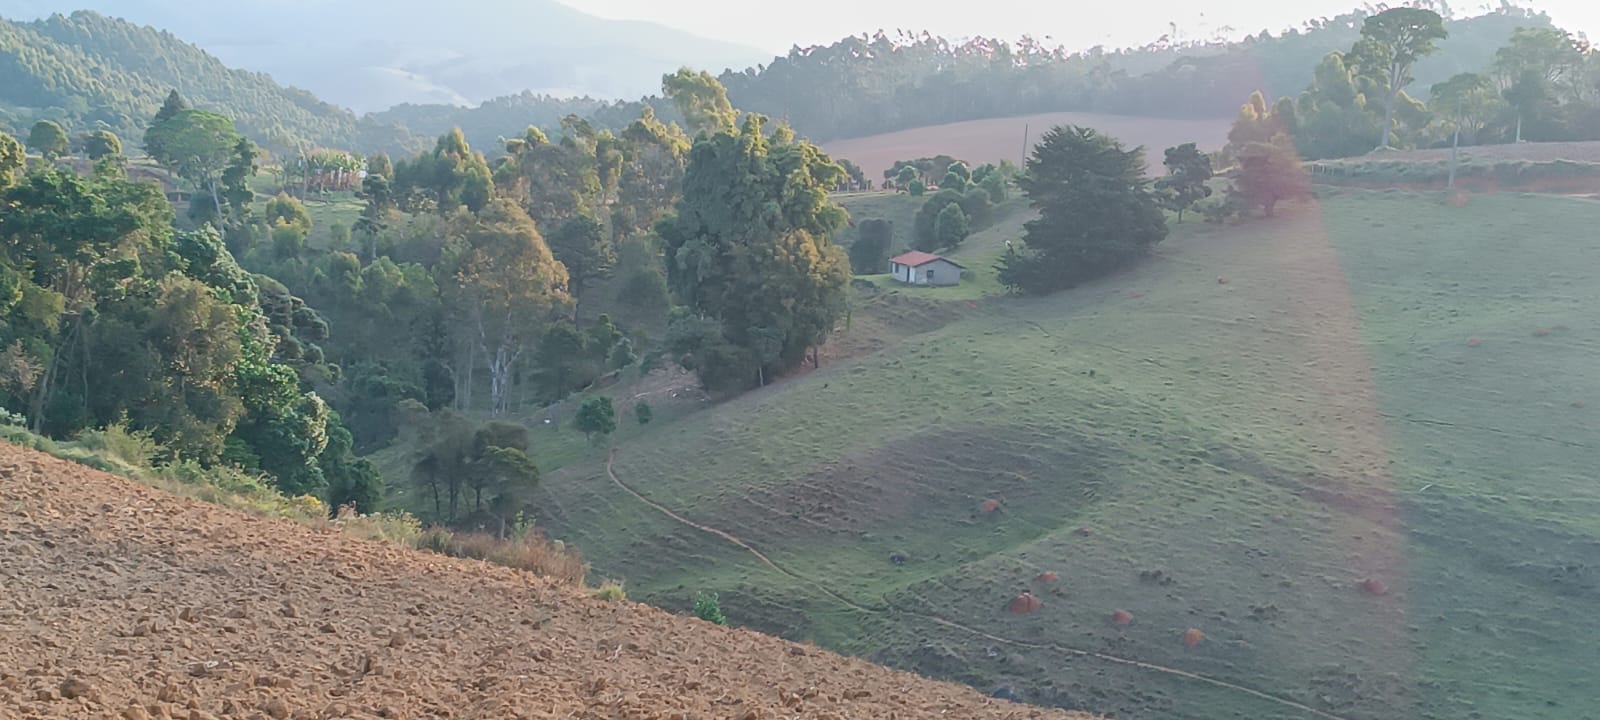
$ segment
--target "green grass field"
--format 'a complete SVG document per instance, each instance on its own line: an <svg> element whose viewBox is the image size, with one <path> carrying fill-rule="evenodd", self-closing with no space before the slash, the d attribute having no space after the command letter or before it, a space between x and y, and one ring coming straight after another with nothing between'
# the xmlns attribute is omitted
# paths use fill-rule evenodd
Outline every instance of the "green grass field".
<svg viewBox="0 0 1600 720"><path fill-rule="evenodd" d="M859 231L855 224L864 220L875 219L890 220L893 224L893 239L890 245L891 252L901 252L911 247L915 216L927 197L914 197L906 193L890 192L870 192L838 195L830 198L850 212L851 224L840 230L834 238L834 242L845 247L852 245L859 236Z"/></svg>
<svg viewBox="0 0 1600 720"><path fill-rule="evenodd" d="M1457 208L1433 194L1330 190L1318 201L1233 228L1184 223L1151 259L1131 272L1046 299L983 298L979 281L947 296L902 290L865 294L837 354L822 369L640 431L619 442L614 475L650 503L612 483L598 452L572 457L543 481L545 528L583 550L598 577L625 578L630 596L684 612L697 590L717 590L732 621L989 690L1004 685L1028 701L1147 718L1581 718L1597 696L1589 677L1600 651L1583 630L1600 592L1600 439L1600 258L1593 241L1600 202L1530 195L1474 196ZM963 248L976 267L995 255L1026 216L1014 215ZM1038 613L1011 615L1006 604L1025 589L1043 601ZM665 514L732 535L770 559ZM1189 627L1205 634L1193 649L1181 642ZM1117 608L1134 616L1126 627L1109 620Z"/></svg>

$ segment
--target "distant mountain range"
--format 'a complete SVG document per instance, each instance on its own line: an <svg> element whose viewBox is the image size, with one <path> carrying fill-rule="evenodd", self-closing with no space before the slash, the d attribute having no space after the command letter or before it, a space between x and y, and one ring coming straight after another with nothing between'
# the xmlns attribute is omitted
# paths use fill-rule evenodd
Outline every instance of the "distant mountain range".
<svg viewBox="0 0 1600 720"><path fill-rule="evenodd" d="M552 0L479 0L442 4L428 0L282 0L271 3L225 3L202 5L180 0L0 0L0 18L30 20L87 9L168 31L234 67L270 74L277 82L310 91L326 101L361 112L383 110L402 103L468 105L525 91L556 96L588 96L601 99L634 99L659 91L660 75L685 65L712 70L739 69L772 59L769 52L708 39L652 23L601 19Z"/></svg>

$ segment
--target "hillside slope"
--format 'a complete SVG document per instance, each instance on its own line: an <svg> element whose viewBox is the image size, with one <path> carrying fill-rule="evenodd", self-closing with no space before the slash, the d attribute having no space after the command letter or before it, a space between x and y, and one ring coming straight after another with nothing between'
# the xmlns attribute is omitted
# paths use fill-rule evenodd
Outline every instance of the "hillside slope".
<svg viewBox="0 0 1600 720"><path fill-rule="evenodd" d="M1021 706L746 631L729 630L638 605L591 600L521 572L317 532L286 521L262 520L173 496L7 444L0 444L0 703L3 717L190 717L585 718L786 717L798 711L815 718L1070 718L1066 714Z"/></svg>
<svg viewBox="0 0 1600 720"><path fill-rule="evenodd" d="M391 148L408 146L407 134L402 130L359 120L353 113L320 100L306 91L283 87L266 75L229 68L215 57L163 31L86 11L24 23L0 11L0 130L9 125L20 133L38 119L60 120L70 132L85 131L101 123L121 136L129 152L137 148L145 126L171 90L176 88L193 106L221 112L235 119L240 130L265 145L281 148L285 139L336 147Z"/></svg>
<svg viewBox="0 0 1600 720"><path fill-rule="evenodd" d="M1600 261L1592 242L1600 201L1537 196L1471 196L1459 207L1429 193L1331 191L1320 201L1226 229L1186 222L1150 261L1125 274L1049 298L956 300L953 323L920 323L876 315L969 290L894 290L855 310L855 329L903 333L878 352L855 357L630 438L612 462L569 466L545 478L544 527L584 549L597 575L625 578L636 597L676 608L700 590L719 592L730 620L1035 702L1132 717L1336 720L1579 717L1599 698L1588 676L1600 653L1581 633L1600 594L1600 490L1592 480L1600 426ZM1024 590L1043 601L1035 613L1014 614L1008 606ZM961 260L982 274L992 263Z"/></svg>
<svg viewBox="0 0 1600 720"><path fill-rule="evenodd" d="M330 101L366 113L405 103L439 103L467 105L528 90L556 95L630 99L659 91L661 75L684 65L711 69L740 68L770 59L769 54L753 48L713 40L652 23L602 19L554 0L476 1L443 9L436 3L413 0L348 0L338 3L293 0L271 3L234 3L195 13L191 4L169 0L0 0L0 15L29 19L87 8L171 31L235 66L273 75L278 81L307 89Z"/></svg>

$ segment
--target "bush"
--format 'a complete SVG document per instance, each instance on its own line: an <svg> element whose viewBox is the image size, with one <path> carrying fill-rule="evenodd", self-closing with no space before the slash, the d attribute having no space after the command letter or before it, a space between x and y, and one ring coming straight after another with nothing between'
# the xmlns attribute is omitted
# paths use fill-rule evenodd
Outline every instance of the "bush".
<svg viewBox="0 0 1600 720"><path fill-rule="evenodd" d="M726 626L728 623L720 608L719 596L715 593L700 592L694 599L693 612L694 616L700 619L717 625Z"/></svg>
<svg viewBox="0 0 1600 720"><path fill-rule="evenodd" d="M588 567L577 553L568 550L562 542L548 540L533 531L520 537L514 536L501 538L489 533L465 532L454 532L441 528L430 528L420 532L412 542L415 548L453 557L481 560L504 566L530 571L537 575L574 587L581 587L586 579Z"/></svg>
<svg viewBox="0 0 1600 720"><path fill-rule="evenodd" d="M647 425L653 418L653 411L650 405L644 400L640 400L635 407L635 415L639 425Z"/></svg>
<svg viewBox="0 0 1600 720"><path fill-rule="evenodd" d="M1236 194L1231 189L1220 197L1214 197L1198 203L1194 206L1206 223L1223 224L1237 218L1243 213L1244 209Z"/></svg>
<svg viewBox="0 0 1600 720"><path fill-rule="evenodd" d="M849 248L849 254L852 270L857 274L875 274L885 272L890 247L893 235L893 221L881 219L865 219L858 224L859 237Z"/></svg>
<svg viewBox="0 0 1600 720"><path fill-rule="evenodd" d="M920 197L924 195L926 191L926 185L920 180L913 180L909 186L909 194L916 197Z"/></svg>
<svg viewBox="0 0 1600 720"><path fill-rule="evenodd" d="M580 407L574 419L574 426L586 435L591 442L609 435L616 430L616 413L611 398L606 396L596 396L588 399Z"/></svg>
<svg viewBox="0 0 1600 720"><path fill-rule="evenodd" d="M108 455L134 468L149 468L158 456L158 446L149 433L129 430L125 422L108 426L102 430L94 430L83 432L76 441L79 446L102 455Z"/></svg>
<svg viewBox="0 0 1600 720"><path fill-rule="evenodd" d="M608 580L603 583L591 593L595 598L611 602L620 602L626 600L626 593L623 585L620 581Z"/></svg>
<svg viewBox="0 0 1600 720"><path fill-rule="evenodd" d="M935 221L934 233L938 248L952 248L958 245L970 235L970 225L967 214L963 211L959 204L951 204L944 207L940 212Z"/></svg>

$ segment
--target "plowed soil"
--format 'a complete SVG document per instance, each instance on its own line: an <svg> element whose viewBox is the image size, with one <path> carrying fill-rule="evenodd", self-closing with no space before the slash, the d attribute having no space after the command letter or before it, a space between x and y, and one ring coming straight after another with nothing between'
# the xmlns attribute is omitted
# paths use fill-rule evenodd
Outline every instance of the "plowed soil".
<svg viewBox="0 0 1600 720"><path fill-rule="evenodd" d="M935 682L747 631L729 630L632 603L600 601L519 571L320 532L288 521L260 519L175 496L0 442L0 718L435 718L591 718L775 720L779 718L1084 718L990 699L964 687Z"/></svg>
<svg viewBox="0 0 1600 720"><path fill-rule="evenodd" d="M1113 136L1128 146L1146 146L1147 169L1154 175L1163 175L1163 148L1195 141L1202 150L1221 149L1233 118L1188 120L1069 112L1035 115L985 119L922 127L865 137L827 142L822 148L833 157L848 159L858 164L869 179L881 183L885 171L896 161L945 154L961 159L971 165L1010 160L1019 164L1044 133L1058 125L1075 125L1091 127Z"/></svg>

